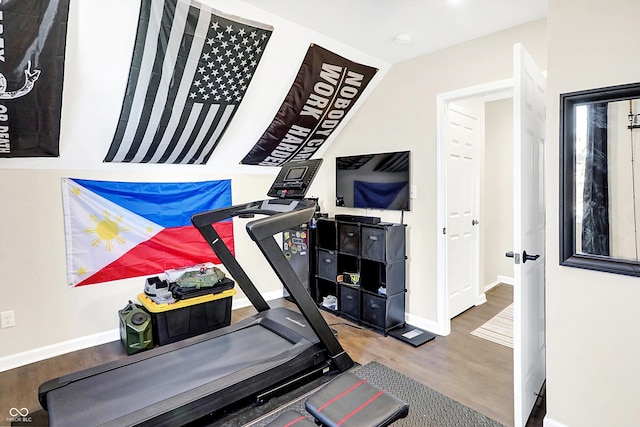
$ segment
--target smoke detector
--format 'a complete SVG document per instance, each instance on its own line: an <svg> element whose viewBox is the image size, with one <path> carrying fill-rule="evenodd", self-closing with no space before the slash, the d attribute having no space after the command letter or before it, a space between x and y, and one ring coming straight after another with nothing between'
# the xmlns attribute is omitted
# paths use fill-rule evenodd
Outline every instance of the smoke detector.
<svg viewBox="0 0 640 427"><path fill-rule="evenodd" d="M397 34L394 38L395 43L404 45L409 44L412 42L412 38L410 34L406 33L399 33L401 34Z"/></svg>

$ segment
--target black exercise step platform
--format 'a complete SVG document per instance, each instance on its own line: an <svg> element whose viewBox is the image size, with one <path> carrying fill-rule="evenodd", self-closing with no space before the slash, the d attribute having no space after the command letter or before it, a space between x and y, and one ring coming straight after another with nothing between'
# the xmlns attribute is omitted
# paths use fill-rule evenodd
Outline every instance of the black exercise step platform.
<svg viewBox="0 0 640 427"><path fill-rule="evenodd" d="M314 423L310 421L303 415L296 411L292 410L287 410L281 414L275 419L264 427L318 427Z"/></svg>
<svg viewBox="0 0 640 427"><path fill-rule="evenodd" d="M385 427L408 415L409 405L405 402L349 372L340 375L320 390L309 397L305 404L306 409L320 423L324 426L359 427L365 426L376 427Z"/></svg>

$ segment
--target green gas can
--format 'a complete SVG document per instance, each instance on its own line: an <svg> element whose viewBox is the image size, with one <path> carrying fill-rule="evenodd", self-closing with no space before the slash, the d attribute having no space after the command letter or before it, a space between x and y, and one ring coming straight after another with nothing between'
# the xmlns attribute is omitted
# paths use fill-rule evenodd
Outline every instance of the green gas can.
<svg viewBox="0 0 640 427"><path fill-rule="evenodd" d="M151 317L144 309L130 301L122 310L119 310L120 326L120 332L121 340L126 349L128 355L130 355L153 347L152 328Z"/></svg>

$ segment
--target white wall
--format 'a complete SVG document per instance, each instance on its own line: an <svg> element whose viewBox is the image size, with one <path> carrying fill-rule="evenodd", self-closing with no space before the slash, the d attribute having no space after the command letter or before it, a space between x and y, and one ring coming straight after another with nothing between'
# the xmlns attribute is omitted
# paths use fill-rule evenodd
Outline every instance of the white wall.
<svg viewBox="0 0 640 427"><path fill-rule="evenodd" d="M437 327L437 265L436 246L438 234L436 205L436 95L441 93L506 79L512 77L513 43L522 42L541 67L546 69L546 22L541 20L498 33L395 65L362 106L352 120L324 155L325 163L319 177L325 187L328 202L334 194L333 179L334 158L337 156L389 150L412 150L412 181L417 187L417 198L412 201L411 211L403 215L408 227L407 253L408 257L407 308L413 322L416 318L424 320L424 325ZM400 222L400 213L395 211L388 212L351 210L356 213L382 216L386 221ZM348 209L325 206L331 213L350 213Z"/></svg>
<svg viewBox="0 0 640 427"><path fill-rule="evenodd" d="M278 168L240 166L239 161L257 141L278 110L295 77L309 45L313 42L352 60L379 68L378 72L356 105L354 112L383 77L391 65L236 0L202 0L220 11L274 26L274 31L246 95L225 135L206 166L188 165L113 164L102 162L111 142L119 116L130 65L140 2L129 0L75 0L71 2L68 27L59 158L0 159L0 272L0 311L15 310L16 327L0 330L0 370L9 355L16 357L45 347L118 330L117 311L144 289L144 278L137 278L78 288L67 288L65 273L65 255L60 178L69 177L108 180L151 181L167 182L218 179L232 179L232 196L235 203L264 198ZM233 222L238 258L264 294L280 290L279 282L246 234L242 219ZM311 193L322 195L312 187Z"/></svg>
<svg viewBox="0 0 640 427"><path fill-rule="evenodd" d="M512 98L485 103L485 145L483 162L484 168L484 184L481 191L482 203L482 228L481 251L484 257L484 275L481 280L481 288L498 281L500 276L509 278L513 278L513 260L504 256L506 251L513 250L514 239L513 230L513 103Z"/></svg>
<svg viewBox="0 0 640 427"><path fill-rule="evenodd" d="M636 0L583 0L579 1L549 0L548 21L548 64L546 170L546 250L547 408L548 425L581 426L637 426L640 419L640 406L638 402L640 343L638 328L640 324L640 279L636 278L559 266L559 216L559 94L567 92L639 81L640 59L627 42L640 39L640 3Z"/></svg>

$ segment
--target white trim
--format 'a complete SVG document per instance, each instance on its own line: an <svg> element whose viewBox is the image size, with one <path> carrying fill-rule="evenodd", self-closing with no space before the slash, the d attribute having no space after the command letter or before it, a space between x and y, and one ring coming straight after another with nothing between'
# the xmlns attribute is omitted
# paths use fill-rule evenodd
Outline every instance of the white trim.
<svg viewBox="0 0 640 427"><path fill-rule="evenodd" d="M448 315L446 272L446 236L441 232L446 226L446 129L448 117L447 111L450 103L456 100L472 97L490 97L495 100L512 96L513 86L513 78L502 80L438 94L436 98L436 109L437 119L436 123L437 139L437 228L438 232L437 249L437 330L442 331L442 335L449 335L451 331L451 320Z"/></svg>
<svg viewBox="0 0 640 427"><path fill-rule="evenodd" d="M568 426L564 424L554 420L547 416L546 415L543 419L543 427L568 427Z"/></svg>
<svg viewBox="0 0 640 427"><path fill-rule="evenodd" d="M476 299L475 306L478 306L483 304L487 302L486 295L484 291L478 295Z"/></svg>
<svg viewBox="0 0 640 427"><path fill-rule="evenodd" d="M120 333L118 328L87 336L77 338L11 355L0 358L0 372L2 372L64 354L120 340ZM232 310L250 306L251 302L245 297L232 300ZM263 297L268 301L274 300L282 297L282 290L265 293Z"/></svg>
<svg viewBox="0 0 640 427"><path fill-rule="evenodd" d="M411 324L411 325L438 335L444 335L442 331L438 329L438 323L407 313L405 313L405 319L407 323Z"/></svg>
<svg viewBox="0 0 640 427"><path fill-rule="evenodd" d="M237 309L251 306L250 300L246 297L241 298L234 298L232 302L232 311ZM283 298L283 293L282 289L277 291L273 291L263 294L262 293L263 298L267 301L275 300L276 299Z"/></svg>
<svg viewBox="0 0 640 427"><path fill-rule="evenodd" d="M107 331L58 343L0 358L0 372L2 372L53 357L118 340L120 340L120 336L119 329L113 329Z"/></svg>
<svg viewBox="0 0 640 427"><path fill-rule="evenodd" d="M498 275L497 278L498 282L501 283L513 286L514 284L514 278L512 277Z"/></svg>
<svg viewBox="0 0 640 427"><path fill-rule="evenodd" d="M501 284L503 284L513 286L515 280L511 277L502 276L498 275L497 280L489 284L484 286L484 291L485 293L489 291L495 287Z"/></svg>

